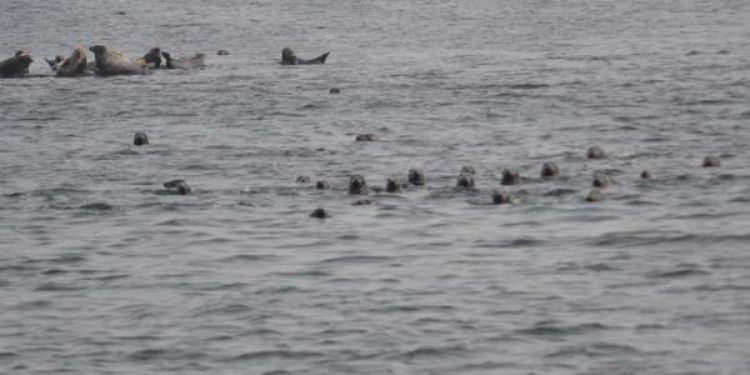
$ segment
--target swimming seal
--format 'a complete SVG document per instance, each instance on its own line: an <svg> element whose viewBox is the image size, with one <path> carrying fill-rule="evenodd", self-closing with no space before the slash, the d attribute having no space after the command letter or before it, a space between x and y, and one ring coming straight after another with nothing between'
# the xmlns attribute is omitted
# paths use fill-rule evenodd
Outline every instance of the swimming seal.
<svg viewBox="0 0 750 375"><path fill-rule="evenodd" d="M593 178L592 185L593 186L602 189L607 187L611 185L613 183L612 182L611 178L605 175L599 173L595 173Z"/></svg>
<svg viewBox="0 0 750 375"><path fill-rule="evenodd" d="M601 192L598 188L593 188L584 199L588 202L596 202L601 201L603 197Z"/></svg>
<svg viewBox="0 0 750 375"><path fill-rule="evenodd" d="M592 146L587 149L587 153L586 154L589 159L601 159L605 157L606 155L604 151L601 147L597 146Z"/></svg>
<svg viewBox="0 0 750 375"><path fill-rule="evenodd" d="M559 177L560 173L559 168L556 163L552 162L545 162L542 166L541 173L541 177L545 179L547 179Z"/></svg>
<svg viewBox="0 0 750 375"><path fill-rule="evenodd" d="M182 195L186 195L190 193L191 191L190 187L189 187L185 181L181 179L179 179L175 180L169 181L163 184L164 187L168 189L175 189L178 194Z"/></svg>
<svg viewBox="0 0 750 375"><path fill-rule="evenodd" d="M510 194L506 191L502 191L494 190L492 193L492 198L493 204L507 204L512 203L511 200Z"/></svg>
<svg viewBox="0 0 750 375"><path fill-rule="evenodd" d="M148 137L146 133L141 131L135 133L134 138L134 145L137 146L148 145L149 143Z"/></svg>
<svg viewBox="0 0 750 375"><path fill-rule="evenodd" d="M369 193L369 189L367 184L363 176L359 175L354 175L350 177L349 190L349 194L354 194L364 195Z"/></svg>
<svg viewBox="0 0 750 375"><path fill-rule="evenodd" d="M315 58L307 60L300 59L292 49L287 47L282 50L282 56L281 65L287 65L324 64L327 58L330 53L330 51L323 54Z"/></svg>
<svg viewBox="0 0 750 375"><path fill-rule="evenodd" d="M359 142L370 142L378 140L377 136L373 134L369 133L365 133L367 134L360 134L355 137L355 140Z"/></svg>
<svg viewBox="0 0 750 375"><path fill-rule="evenodd" d="M702 166L705 167L718 167L721 165L720 160L718 157L714 156L708 156L704 158Z"/></svg>
<svg viewBox="0 0 750 375"><path fill-rule="evenodd" d="M297 177L295 181L298 183L303 184L309 183L310 182L310 178L309 177L304 175L301 175Z"/></svg>
<svg viewBox="0 0 750 375"><path fill-rule="evenodd" d="M457 187L468 188L473 188L474 186L474 180L473 176L467 173L460 173L458 177L457 176L457 181L456 183Z"/></svg>
<svg viewBox="0 0 750 375"><path fill-rule="evenodd" d="M325 209L321 208L317 208L310 213L310 217L321 219L324 219L330 217L330 216Z"/></svg>
<svg viewBox="0 0 750 375"><path fill-rule="evenodd" d="M385 190L390 193L396 193L401 191L401 183L399 178L397 177L393 177L395 178L388 178L386 182L386 185Z"/></svg>
<svg viewBox="0 0 750 375"><path fill-rule="evenodd" d="M327 181L323 180L321 180L316 182L316 189L321 190L326 190L330 188L330 186Z"/></svg>
<svg viewBox="0 0 750 375"><path fill-rule="evenodd" d="M513 169L505 168L502 173L501 185L517 185L521 183L521 179L519 171L517 169Z"/></svg>
<svg viewBox="0 0 750 375"><path fill-rule="evenodd" d="M416 168L413 168L409 170L408 177L408 181L412 184L416 186L421 186L425 185L426 181L424 172L420 169Z"/></svg>
<svg viewBox="0 0 750 375"><path fill-rule="evenodd" d="M643 172L642 170L641 176L640 174L641 179L651 179L652 177L649 171L645 170Z"/></svg>
<svg viewBox="0 0 750 375"><path fill-rule="evenodd" d="M33 61L32 57L24 50L20 50L12 57L0 62L0 78L16 78L28 75L30 65Z"/></svg>
<svg viewBox="0 0 750 375"><path fill-rule="evenodd" d="M122 53L114 51L109 51L106 46L100 45L96 45L89 48L89 50L95 54L95 73L101 76L124 75L140 75L145 74L144 68L133 61L125 57Z"/></svg>

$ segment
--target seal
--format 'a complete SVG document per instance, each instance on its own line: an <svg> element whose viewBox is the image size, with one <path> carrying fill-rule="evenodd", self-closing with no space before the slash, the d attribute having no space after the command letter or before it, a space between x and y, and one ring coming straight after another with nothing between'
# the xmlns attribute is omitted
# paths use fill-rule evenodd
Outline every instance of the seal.
<svg viewBox="0 0 750 375"><path fill-rule="evenodd" d="M597 146L592 146L587 149L587 153L586 154L588 159L602 159L606 157L606 155L604 151L601 147Z"/></svg>
<svg viewBox="0 0 750 375"><path fill-rule="evenodd" d="M161 67L162 61L162 53L159 47L154 47L145 54L142 58L143 65L150 68L157 69Z"/></svg>
<svg viewBox="0 0 750 375"><path fill-rule="evenodd" d="M584 199L588 202L597 202L602 200L603 196L601 192L598 188L593 188L587 195Z"/></svg>
<svg viewBox="0 0 750 375"><path fill-rule="evenodd" d="M14 78L23 77L29 74L29 67L33 60L26 50L19 50L14 56L0 62L0 78Z"/></svg>
<svg viewBox="0 0 750 375"><path fill-rule="evenodd" d="M217 52L217 55L222 56L230 55L230 52L227 50L223 49L219 49Z"/></svg>
<svg viewBox="0 0 750 375"><path fill-rule="evenodd" d="M329 90L329 94L340 94L341 92L340 88L334 87Z"/></svg>
<svg viewBox="0 0 750 375"><path fill-rule="evenodd" d="M372 142L378 140L378 137L375 135L370 133L366 133L364 134L360 134L355 137L355 140L359 142Z"/></svg>
<svg viewBox="0 0 750 375"><path fill-rule="evenodd" d="M472 174L465 172L462 168L462 170L457 178L457 184L456 182L457 187L468 188L473 188L475 183L474 178Z"/></svg>
<svg viewBox="0 0 750 375"><path fill-rule="evenodd" d="M309 177L304 175L301 175L296 178L295 182L302 184L305 184L310 182L310 178Z"/></svg>
<svg viewBox="0 0 750 375"><path fill-rule="evenodd" d="M389 193L397 193L401 191L401 182L399 178L398 177L394 177L392 178L388 178L386 182L386 185L385 190Z"/></svg>
<svg viewBox="0 0 750 375"><path fill-rule="evenodd" d="M517 185L521 183L521 179L519 171L517 169L513 169L505 168L502 173L501 185Z"/></svg>
<svg viewBox="0 0 750 375"><path fill-rule="evenodd" d="M425 174L424 173L422 169L414 168L409 169L408 178L409 183L410 183L416 186L424 186L426 182Z"/></svg>
<svg viewBox="0 0 750 375"><path fill-rule="evenodd" d="M170 181L164 183L163 186L168 189L175 189L178 194L182 195L186 195L190 193L191 191L190 187L189 187L185 181L181 179L179 179Z"/></svg>
<svg viewBox="0 0 750 375"><path fill-rule="evenodd" d="M364 177L360 175L354 175L350 177L349 190L349 194L356 195L354 194L364 195L369 193L369 189Z"/></svg>
<svg viewBox="0 0 750 375"><path fill-rule="evenodd" d="M477 175L475 169L471 166L462 166L461 171L460 169L460 174L469 174L473 176Z"/></svg>
<svg viewBox="0 0 750 375"><path fill-rule="evenodd" d="M77 46L69 57L65 59L62 55L55 58L56 65L51 68L56 72L57 76L70 77L85 75L87 70L88 64L85 52L82 46ZM48 64L52 65L50 60L47 60Z"/></svg>
<svg viewBox="0 0 750 375"><path fill-rule="evenodd" d="M201 53L196 53L193 57L179 58L173 58L170 54L166 52L162 52L161 54L164 58L166 62L164 66L168 69L183 69L181 70L199 69L205 67L205 54Z"/></svg>
<svg viewBox="0 0 750 375"><path fill-rule="evenodd" d="M703 161L702 166L705 167L718 167L721 165L719 157L713 156L706 156Z"/></svg>
<svg viewBox="0 0 750 375"><path fill-rule="evenodd" d="M493 204L507 204L512 203L512 200L509 193L507 191L503 191L493 190L492 194L492 198Z"/></svg>
<svg viewBox="0 0 750 375"><path fill-rule="evenodd" d="M316 189L321 190L326 190L330 188L330 186L328 182L324 180L321 180L316 182Z"/></svg>
<svg viewBox="0 0 750 375"><path fill-rule="evenodd" d="M552 162L545 162L542 166L541 173L541 177L545 179L547 179L556 178L560 176L560 172L559 168L556 163Z"/></svg>
<svg viewBox="0 0 750 375"><path fill-rule="evenodd" d="M330 51L323 54L315 58L307 60L300 59L292 49L286 46L282 51L282 56L281 65L303 65L307 64L311 65L316 64L324 64L327 58L330 53Z"/></svg>
<svg viewBox="0 0 750 375"><path fill-rule="evenodd" d="M146 133L141 131L139 131L135 133L134 138L134 145L137 146L148 145L149 143L148 137Z"/></svg>
<svg viewBox="0 0 750 375"><path fill-rule="evenodd" d="M652 177L649 171L645 170L644 169L641 173L640 178L645 180L646 179L651 179Z"/></svg>
<svg viewBox="0 0 750 375"><path fill-rule="evenodd" d="M325 209L321 208L317 208L310 213L310 217L321 219L329 218L330 216Z"/></svg>
<svg viewBox="0 0 750 375"><path fill-rule="evenodd" d="M595 173L593 178L592 185L593 186L602 189L607 187L611 185L613 183L612 182L611 178L603 174L597 173Z"/></svg>
<svg viewBox="0 0 750 375"><path fill-rule="evenodd" d="M127 58L121 53L113 51L109 51L106 46L100 45L90 46L89 50L95 54L95 73L101 76L124 75L140 75L145 74L144 68L133 61Z"/></svg>

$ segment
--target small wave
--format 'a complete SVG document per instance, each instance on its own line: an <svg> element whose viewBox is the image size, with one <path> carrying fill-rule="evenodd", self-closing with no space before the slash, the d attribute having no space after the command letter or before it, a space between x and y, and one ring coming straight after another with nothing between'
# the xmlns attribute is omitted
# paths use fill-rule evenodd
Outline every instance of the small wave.
<svg viewBox="0 0 750 375"><path fill-rule="evenodd" d="M64 291L76 291L85 290L86 288L84 287L68 285L56 283L43 283L33 290L38 291L49 291L53 292Z"/></svg>
<svg viewBox="0 0 750 375"><path fill-rule="evenodd" d="M321 352L307 351L277 350L266 350L264 351L258 351L245 353L230 359L234 361L262 360L267 359L304 359L324 356Z"/></svg>
<svg viewBox="0 0 750 375"><path fill-rule="evenodd" d="M459 346L446 346L442 347L436 346L428 346L424 347L419 347L415 349L407 351L398 355L398 358L409 360L412 360L418 358L439 358L451 356L461 356L467 352L466 348Z"/></svg>
<svg viewBox="0 0 750 375"><path fill-rule="evenodd" d="M578 335L590 332L610 329L612 328L598 323L588 323L565 326L555 325L544 322L542 322L531 328L518 330L515 332L522 334L540 336L550 336L573 335Z"/></svg>
<svg viewBox="0 0 750 375"><path fill-rule="evenodd" d="M115 207L107 203L101 202L97 202L99 203L92 203L83 205L79 207L79 208L83 210L98 211L106 211L113 210Z"/></svg>
<svg viewBox="0 0 750 375"><path fill-rule="evenodd" d="M707 271L693 268L686 268L688 269L683 269L668 271L664 271L652 272L647 275L647 277L652 278L680 278L684 277L697 276L710 275L711 273Z"/></svg>
<svg viewBox="0 0 750 375"><path fill-rule="evenodd" d="M621 354L636 354L641 352L634 347L627 345L622 345L606 343L596 343L588 346L570 346L554 352L544 355L547 357L568 357L585 356L590 357L609 356Z"/></svg>
<svg viewBox="0 0 750 375"><path fill-rule="evenodd" d="M145 361L153 359L163 355L167 352L162 349L143 349L130 354L128 357L129 359L139 361Z"/></svg>
<svg viewBox="0 0 750 375"><path fill-rule="evenodd" d="M373 256L355 255L353 256L348 256L336 257L323 260L319 262L323 264L332 263L376 263L389 261L394 259L392 257L384 256Z"/></svg>

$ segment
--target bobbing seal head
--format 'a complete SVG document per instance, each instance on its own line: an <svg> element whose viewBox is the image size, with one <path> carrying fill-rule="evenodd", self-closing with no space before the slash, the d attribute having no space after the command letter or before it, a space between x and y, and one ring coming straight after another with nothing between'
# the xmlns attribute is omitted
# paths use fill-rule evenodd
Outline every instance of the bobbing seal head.
<svg viewBox="0 0 750 375"><path fill-rule="evenodd" d="M469 188L473 188L474 186L474 178L472 174L462 170L462 171L457 178L457 187Z"/></svg>
<svg viewBox="0 0 750 375"><path fill-rule="evenodd" d="M282 51L282 64L289 65L294 65L298 64L299 60L299 59L292 49L288 47L284 47Z"/></svg>
<svg viewBox="0 0 750 375"><path fill-rule="evenodd" d="M354 175L350 177L349 194L368 194L369 190L368 186L364 177L360 175Z"/></svg>
<svg viewBox="0 0 750 375"><path fill-rule="evenodd" d="M501 185L517 185L521 183L521 178L518 170L515 169L505 168L502 173Z"/></svg>
<svg viewBox="0 0 750 375"><path fill-rule="evenodd" d="M388 178L386 182L386 186L385 190L390 193L396 193L401 191L401 182L399 178L398 177L394 177L392 178Z"/></svg>
<svg viewBox="0 0 750 375"><path fill-rule="evenodd" d="M159 68L162 62L161 56L161 51L159 47L155 47L150 50L143 57L143 62L149 66L153 66L153 68Z"/></svg>
<svg viewBox="0 0 750 375"><path fill-rule="evenodd" d="M408 181L412 184L416 186L421 186L425 185L426 181L425 175L423 171L423 170L417 168L413 168L409 170L408 177Z"/></svg>
<svg viewBox="0 0 750 375"><path fill-rule="evenodd" d="M168 189L176 189L177 193L181 195L186 195L190 193L191 191L190 187L187 184L184 180L180 179L176 180L169 181L163 184L164 187Z"/></svg>
<svg viewBox="0 0 750 375"><path fill-rule="evenodd" d="M148 145L149 143L148 137L146 133L141 131L139 131L135 133L134 138L134 145L137 146Z"/></svg>

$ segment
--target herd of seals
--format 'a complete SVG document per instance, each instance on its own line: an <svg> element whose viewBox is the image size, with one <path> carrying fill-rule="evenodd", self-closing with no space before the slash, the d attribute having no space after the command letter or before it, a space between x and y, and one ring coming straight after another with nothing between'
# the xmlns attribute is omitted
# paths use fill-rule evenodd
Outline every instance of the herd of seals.
<svg viewBox="0 0 750 375"><path fill-rule="evenodd" d="M104 45L93 45L88 50L94 54L94 63L90 62L87 58L85 49L81 46L75 47L69 57L59 55L52 59L44 59L57 76L66 77L73 77L94 74L100 76L131 75L142 75L156 69L180 69L185 70L205 68L205 53L197 53L192 56L177 58L173 58L171 54L155 46L140 58L136 59L129 58L126 54L111 49ZM0 62L0 78L21 78L29 75L29 67L34 61L27 50L19 50L11 57ZM312 59L302 59L290 48L286 47L282 51L281 65L301 65L324 64L329 55L330 51ZM216 54L222 56L230 54L228 50L219 50Z"/></svg>
<svg viewBox="0 0 750 375"><path fill-rule="evenodd" d="M191 57L177 58L157 47L151 49L139 59L130 59L123 53L111 50L103 45L94 45L88 49L94 53L95 60L92 65L87 59L85 50L81 46L75 47L69 57L58 56L53 59L45 59L56 75L64 77L83 76L91 73L102 76L146 74L151 69L199 69L205 66L205 54L198 53ZM0 78L15 78L27 76L33 60L27 50L19 50L14 56L0 62ZM405 188L410 186L419 187L427 185L424 170L417 168L413 168L408 171L406 182L402 182L398 176L386 179L385 189L375 188L371 190L398 194ZM603 190L613 184L611 177L595 171L591 184L592 188L583 199L589 202L597 202L603 199ZM308 60L299 58L291 48L283 48L281 65L297 65L324 64L330 52ZM476 170L470 166L463 166L456 179L456 188L472 189L475 187ZM350 176L348 191L350 195L368 195L370 189L364 176L357 174ZM175 179L162 184L167 191L185 196L193 191L183 179ZM518 169L506 168L502 172L501 185L506 186L520 185L522 180ZM544 181L560 177L560 169L556 163L549 161L542 164L540 176ZM515 202L509 191L493 189L491 194L492 204L510 204ZM602 159L606 157L605 151L599 146L590 146L586 152L586 158L591 159ZM135 135L132 143L136 146L149 145L147 133L138 131ZM702 162L702 167L720 167L720 159L715 156L706 156ZM370 142L379 140L376 135L368 133L356 135L355 142ZM329 213L321 207L314 210L309 216L322 219L330 217ZM326 180L316 181L315 188L323 190L331 188ZM301 184L310 183L310 177L300 175L295 181ZM364 199L354 202L355 206L373 204L372 200ZM652 179L651 173L645 169L640 175L640 179ZM330 94L340 94L340 88L330 88ZM217 55L229 55L227 50L218 50Z"/></svg>

